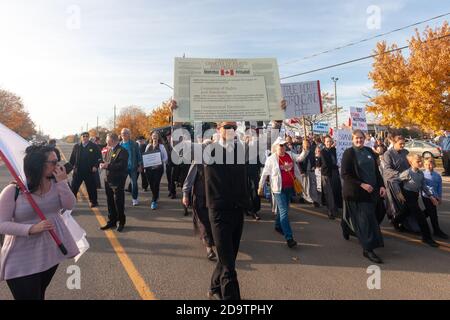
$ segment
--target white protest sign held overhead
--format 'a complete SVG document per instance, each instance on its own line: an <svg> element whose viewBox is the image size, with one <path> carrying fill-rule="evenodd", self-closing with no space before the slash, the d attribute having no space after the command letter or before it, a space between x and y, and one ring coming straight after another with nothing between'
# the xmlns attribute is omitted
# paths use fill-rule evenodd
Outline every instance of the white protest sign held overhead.
<svg viewBox="0 0 450 320"><path fill-rule="evenodd" d="M303 116L319 114L323 112L322 100L320 90L320 81L307 81L309 82L287 83L281 84L283 96L286 101L287 105L285 112L285 118L288 119L301 117Z"/></svg>
<svg viewBox="0 0 450 320"><path fill-rule="evenodd" d="M340 129L335 132L334 138L336 141L336 148L337 160L338 166L340 166L343 154L345 150L351 147L352 147L352 131L348 129Z"/></svg>
<svg viewBox="0 0 450 320"><path fill-rule="evenodd" d="M350 107L350 111L352 128L354 130L359 129L364 131L368 131L366 116L365 112L365 108L355 107Z"/></svg>

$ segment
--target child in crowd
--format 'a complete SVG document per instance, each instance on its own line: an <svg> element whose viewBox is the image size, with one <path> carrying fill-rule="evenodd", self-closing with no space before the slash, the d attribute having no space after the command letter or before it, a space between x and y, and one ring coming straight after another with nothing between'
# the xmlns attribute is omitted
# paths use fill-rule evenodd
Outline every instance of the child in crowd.
<svg viewBox="0 0 450 320"><path fill-rule="evenodd" d="M443 232L439 227L437 211L437 206L442 203L442 178L438 173L434 171L435 166L435 162L432 156L424 159L424 167L425 169L424 174L425 184L431 194L432 194L433 198L431 198L424 192L422 192L422 196L423 202L425 206L425 216L430 218L434 233L434 236L444 239L448 239L448 235Z"/></svg>
<svg viewBox="0 0 450 320"><path fill-rule="evenodd" d="M411 167L404 171L400 175L400 180L403 182L402 193L404 197L404 208L393 220L394 226L399 229L399 224L409 215L415 217L419 225L422 236L422 242L436 248L440 245L432 239L431 234L424 212L420 209L418 201L420 192L424 192L429 197L432 202L436 202L437 200L430 192L426 186L425 183L424 173L420 170L423 166L422 157L415 154L409 154L407 156L410 166Z"/></svg>

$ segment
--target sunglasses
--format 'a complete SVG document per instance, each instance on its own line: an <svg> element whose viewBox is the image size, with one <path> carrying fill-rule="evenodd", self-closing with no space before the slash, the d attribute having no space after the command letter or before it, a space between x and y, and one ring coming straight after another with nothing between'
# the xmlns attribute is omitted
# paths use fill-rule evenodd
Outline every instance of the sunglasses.
<svg viewBox="0 0 450 320"><path fill-rule="evenodd" d="M226 130L232 129L235 130L237 129L237 126L235 125L225 125L221 127L224 128Z"/></svg>
<svg viewBox="0 0 450 320"><path fill-rule="evenodd" d="M84 135L81 137L85 138L89 138L89 135Z"/></svg>
<svg viewBox="0 0 450 320"><path fill-rule="evenodd" d="M51 164L55 166L57 165L59 161L57 160L54 160L50 161L44 161L47 163Z"/></svg>

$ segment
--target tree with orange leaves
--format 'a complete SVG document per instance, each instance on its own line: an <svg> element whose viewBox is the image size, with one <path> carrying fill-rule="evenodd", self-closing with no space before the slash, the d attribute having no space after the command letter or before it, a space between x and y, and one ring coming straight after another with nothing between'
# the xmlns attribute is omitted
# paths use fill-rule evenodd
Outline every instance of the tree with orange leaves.
<svg viewBox="0 0 450 320"><path fill-rule="evenodd" d="M115 132L120 135L120 131L124 128L127 128L131 130L131 139L134 140L140 136L144 136L148 137L150 129L148 116L147 115L143 108L136 106L130 106L121 110L119 115L116 120L116 125Z"/></svg>
<svg viewBox="0 0 450 320"><path fill-rule="evenodd" d="M376 96L370 98L370 102L366 110L372 112L381 119L381 124L386 124L396 127L416 126L425 131L441 131L449 128L450 118L450 27L446 21L441 27L434 30L428 26L422 36L416 29L416 33L409 42L410 56L404 57L400 51L385 53L387 51L398 48L394 43L390 48L385 42L378 43L375 51L377 55L369 76L374 82L374 88L377 92Z"/></svg>
<svg viewBox="0 0 450 320"><path fill-rule="evenodd" d="M1 123L26 139L30 139L36 134L35 125L31 119L29 113L25 109L21 98L13 93L5 90L0 89L0 123Z"/></svg>
<svg viewBox="0 0 450 320"><path fill-rule="evenodd" d="M167 126L171 125L171 122L170 124L172 114L171 110L169 106L169 102L167 101L168 102L163 102L160 106L156 108L150 113L149 118L149 124L151 129Z"/></svg>

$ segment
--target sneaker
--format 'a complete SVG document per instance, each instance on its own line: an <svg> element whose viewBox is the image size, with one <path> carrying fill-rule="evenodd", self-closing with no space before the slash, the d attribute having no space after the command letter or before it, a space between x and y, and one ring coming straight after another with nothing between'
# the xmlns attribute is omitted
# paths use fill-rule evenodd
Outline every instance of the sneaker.
<svg viewBox="0 0 450 320"><path fill-rule="evenodd" d="M133 199L132 201L132 205L134 206L138 206L139 205L139 201L137 199Z"/></svg>
<svg viewBox="0 0 450 320"><path fill-rule="evenodd" d="M216 255L214 251L215 250L212 250L208 252L207 255L207 259L211 261L215 261L216 259Z"/></svg>
<svg viewBox="0 0 450 320"><path fill-rule="evenodd" d="M287 239L287 244L289 248L293 248L293 247L297 246L297 242L293 239L289 239L288 241Z"/></svg>
<svg viewBox="0 0 450 320"><path fill-rule="evenodd" d="M207 294L208 299L211 300L222 300L221 294L216 292L216 293L213 292L209 290Z"/></svg>
<svg viewBox="0 0 450 320"><path fill-rule="evenodd" d="M157 208L157 202L155 201L154 200L151 204L151 208L152 210L156 210Z"/></svg>
<svg viewBox="0 0 450 320"><path fill-rule="evenodd" d="M253 219L257 221L261 220L261 218L258 213L252 213L252 215Z"/></svg>

